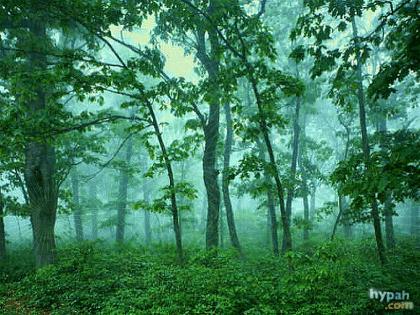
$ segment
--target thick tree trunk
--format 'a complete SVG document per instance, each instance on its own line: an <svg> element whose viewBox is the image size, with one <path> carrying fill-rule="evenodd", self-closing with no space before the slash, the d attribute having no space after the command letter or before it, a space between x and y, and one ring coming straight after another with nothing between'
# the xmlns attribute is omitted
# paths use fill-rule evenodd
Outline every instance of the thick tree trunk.
<svg viewBox="0 0 420 315"><path fill-rule="evenodd" d="M224 110L226 119L226 136L224 150L224 159L222 179L222 188L224 204L225 208L230 239L232 246L240 252L241 248L237 234L231 200L230 196L229 183L230 181L229 176L230 158L232 149L233 141L233 128L232 123L231 110L230 106L227 102L224 106Z"/></svg>
<svg viewBox="0 0 420 315"><path fill-rule="evenodd" d="M209 117L208 122L204 128L205 144L203 159L203 172L204 182L207 194L207 207L206 242L207 248L218 247L219 232L218 230L219 222L220 194L218 182L218 176L219 172L216 168L217 150L217 144L219 136L219 124L220 108L218 102L213 101L210 105ZM217 80L217 76L213 75L208 75L213 81Z"/></svg>
<svg viewBox="0 0 420 315"><path fill-rule="evenodd" d="M56 160L54 148L48 144L34 141L29 141L25 147L25 157L24 176L29 200L29 204L31 211L31 219L34 241L34 250L36 266L38 268L55 262L55 239L54 230L56 218L56 213L58 197L58 186L55 178L56 172ZM44 111L46 107L46 96L45 87L41 86L42 82L30 82L34 84L33 96L27 103L27 111L29 116L38 116L40 111ZM34 18L30 24L29 29L33 36L32 42L34 52L38 50L40 45L44 45L47 37L45 26L40 18ZM29 56L28 67L31 72L39 71L42 72L46 70L46 56L34 53Z"/></svg>
<svg viewBox="0 0 420 315"><path fill-rule="evenodd" d="M80 202L80 185L77 169L73 169L75 170L72 173L71 178L73 197L73 202L75 207L73 215L77 241L82 241L84 238L82 219L81 207Z"/></svg>
<svg viewBox="0 0 420 315"><path fill-rule="evenodd" d="M94 241L98 238L98 217L97 196L97 184L92 180L89 186L89 192L91 203L91 236Z"/></svg>
<svg viewBox="0 0 420 315"><path fill-rule="evenodd" d="M6 256L6 238L4 220L4 203L2 194L0 189L0 261L4 260Z"/></svg>
<svg viewBox="0 0 420 315"><path fill-rule="evenodd" d="M363 86L362 63L362 59L360 49L360 38L358 37L357 28L354 15L352 21L353 37L356 44L356 51L355 49L357 66L356 73L357 77L358 93L357 92L359 107L359 114L361 133L363 151L366 169L369 170L370 166L370 151L366 120L366 104ZM369 196L371 203L371 214L373 222L378 253L381 264L385 264L386 262L385 249L382 236L380 217L376 196L374 195Z"/></svg>
<svg viewBox="0 0 420 315"><path fill-rule="evenodd" d="M211 96L208 101L209 107L208 119L207 122L200 112L200 119L202 123L204 131L205 144L203 158L203 177L207 195L207 211L206 234L206 245L207 249L217 247L219 242L219 229L220 193L218 181L218 176L219 172L216 168L217 158L217 145L219 137L220 111L220 92L218 84L219 78L219 43L218 34L212 26L207 31L200 24L197 29L197 57L205 69L208 75L208 92ZM209 2L208 13L210 17L218 11L219 2L212 0ZM211 45L207 50L208 43ZM206 38L206 32L208 36L208 41Z"/></svg>
<svg viewBox="0 0 420 315"><path fill-rule="evenodd" d="M126 219L126 212L128 193L128 189L129 173L126 169L122 169L120 172L119 190L118 194L117 213L116 241L120 243L124 242L125 231ZM131 137L127 140L127 145L125 159L125 163L129 164L130 163L133 151L133 142Z"/></svg>
<svg viewBox="0 0 420 315"><path fill-rule="evenodd" d="M267 187L267 201L268 215L270 227L271 241L272 246L274 255L277 256L279 255L278 229L278 225L276 216L275 205L275 196L273 192L272 182L268 172L265 169L264 173L264 177L265 183ZM262 161L266 161L265 155L265 151L261 142L257 139L257 144L259 152L259 157Z"/></svg>

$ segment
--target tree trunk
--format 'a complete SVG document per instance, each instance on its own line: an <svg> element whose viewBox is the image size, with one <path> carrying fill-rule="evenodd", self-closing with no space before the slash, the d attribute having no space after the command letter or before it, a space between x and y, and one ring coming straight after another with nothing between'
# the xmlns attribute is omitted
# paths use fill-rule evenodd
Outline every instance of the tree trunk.
<svg viewBox="0 0 420 315"><path fill-rule="evenodd" d="M269 133L269 128L265 119L264 105L262 101L260 93L258 89L258 84L254 76L254 71L250 66L247 60L245 60L248 69L248 78L251 84L254 95L256 101L259 119L258 123L261 131L268 154L269 158L269 171L270 175L274 178L277 196L280 207L280 211L283 230L283 239L282 252L284 253L292 249L292 238L290 228L290 223L287 217L287 214L285 206L284 193L284 189L281 181L279 172L277 166L276 160L270 138Z"/></svg>
<svg viewBox="0 0 420 315"><path fill-rule="evenodd" d="M80 202L80 194L79 179L77 169L75 169L72 173L71 179L73 196L73 202L75 207L73 215L74 219L75 228L76 234L76 240L81 242L84 238L82 219L81 207Z"/></svg>
<svg viewBox="0 0 420 315"><path fill-rule="evenodd" d="M370 151L366 120L366 113L365 108L366 106L365 95L363 87L362 60L360 50L360 38L358 37L357 28L354 15L352 18L353 37L356 45L356 51L355 49L357 66L356 73L357 77L358 93L357 92L359 107L359 114L363 151L366 169L370 170ZM375 195L369 196L371 203L371 216L372 216L378 253L381 264L386 264L385 248L383 243L380 218L377 201Z"/></svg>
<svg viewBox="0 0 420 315"><path fill-rule="evenodd" d="M4 204L3 197L1 191L1 187L0 190L0 261L4 260L6 257L6 239L4 221L4 213L3 208L4 210Z"/></svg>
<svg viewBox="0 0 420 315"><path fill-rule="evenodd" d="M117 212L116 241L120 243L124 242L125 231L127 199L128 195L128 189L129 173L125 167L120 172L120 177L118 197ZM125 160L125 164L129 165L132 156L133 148L133 142L131 136L127 142L127 146Z"/></svg>
<svg viewBox="0 0 420 315"><path fill-rule="evenodd" d="M302 175L302 199L304 211L303 239L308 241L309 237L310 211L309 207L308 194L309 196L308 182L306 169L304 164L304 160L306 155L305 139L306 135L305 132L306 122L305 115L303 115L302 125L302 129L303 130L299 131L299 124L295 129L295 133L297 132L299 139L299 132L301 135L299 141L300 148L296 147L296 151L298 151L297 158L298 162ZM297 110L296 115L299 116L299 112ZM295 166L295 174L296 172L296 164ZM293 179L295 176L293 174Z"/></svg>
<svg viewBox="0 0 420 315"><path fill-rule="evenodd" d="M309 207L308 194L307 192L303 192L303 198L302 196L304 211L304 220L303 237L304 240L309 240L309 226L310 222L309 211ZM307 191L307 188L304 187L303 189ZM306 184L303 185L306 186Z"/></svg>
<svg viewBox="0 0 420 315"><path fill-rule="evenodd" d="M333 229L331 236L331 242L334 238L337 230L337 228L341 220L342 216L344 212L343 197L340 193L338 196L338 205L339 211L334 224Z"/></svg>
<svg viewBox="0 0 420 315"><path fill-rule="evenodd" d="M295 187L296 174L299 146L300 130L299 121L301 102L301 97L296 97L296 103L294 119L293 128L293 138L292 153L292 157L290 169L290 176L292 181L291 185L287 188L286 208L287 218L290 226L291 220L292 204ZM284 240L282 244L285 244Z"/></svg>
<svg viewBox="0 0 420 315"><path fill-rule="evenodd" d="M230 106L227 102L224 106L224 110L226 119L226 136L224 150L224 160L222 178L222 187L223 197L230 239L232 246L241 252L240 243L237 234L231 200L230 196L229 183L230 181L229 176L230 158L232 149L233 141L233 130L232 123L231 110Z"/></svg>
<svg viewBox="0 0 420 315"><path fill-rule="evenodd" d="M145 241L147 245L150 245L152 238L151 226L150 219L150 213L148 210L144 210L144 225ZM150 200L149 191L147 188L147 184L144 178L143 181L143 194L145 202L147 202L147 204Z"/></svg>
<svg viewBox="0 0 420 315"><path fill-rule="evenodd" d="M218 182L218 176L219 172L216 168L217 150L217 144L219 136L219 123L220 109L218 101L212 101L210 105L209 116L208 122L204 128L205 144L203 159L203 174L205 186L207 194L207 207L206 244L207 248L217 247L218 245L219 233L218 228L220 201L220 194ZM217 76L210 73L209 77L211 81L217 81Z"/></svg>
<svg viewBox="0 0 420 315"><path fill-rule="evenodd" d="M91 236L94 241L98 238L98 217L97 196L97 184L92 180L89 187L89 192L91 203Z"/></svg>
<svg viewBox="0 0 420 315"><path fill-rule="evenodd" d="M206 249L217 247L219 242L219 222L220 200L220 193L218 181L218 176L219 172L216 168L217 158L217 145L219 137L220 109L220 89L218 85L219 77L219 42L218 35L214 28L204 29L202 25L197 25L197 58L206 70L208 77L208 94L212 96L208 99L209 109L208 118L207 122L200 112L200 118L204 131L204 138L205 144L203 158L203 177L207 195L207 212L206 235ZM218 1L211 0L209 3L208 12L210 17L218 11ZM211 44L207 50L207 43ZM206 37L206 32L208 36L208 43Z"/></svg>
<svg viewBox="0 0 420 315"><path fill-rule="evenodd" d="M353 235L352 228L352 224L349 217L349 211L348 202L345 196L342 197L343 212L343 216L344 218L342 219L343 223L343 229L345 238L350 239L352 238L352 233Z"/></svg>
<svg viewBox="0 0 420 315"><path fill-rule="evenodd" d="M414 200L411 200L410 215L410 232L411 236L416 237L420 236L419 235L419 210L418 206Z"/></svg>
<svg viewBox="0 0 420 315"><path fill-rule="evenodd" d="M56 218L56 213L58 197L58 185L55 178L56 172L56 158L54 148L48 144L35 141L29 141L25 146L25 157L24 176L29 200L29 204L31 211L31 222L33 231L35 260L37 268L53 263L55 260L55 239L54 230ZM27 104L28 117L37 116L46 109L46 96L45 87L42 86L42 82L31 82L33 85L33 94ZM38 51L40 45L44 45L47 37L46 32L46 28L42 21L42 18L33 18L29 26L29 29L33 37L31 41L32 49L28 50ZM33 53L29 55L28 66L31 73L38 71L43 73L46 69L46 59L45 55Z"/></svg>
<svg viewBox="0 0 420 315"><path fill-rule="evenodd" d="M385 228L386 240L387 248L390 249L395 248L395 243L396 243L394 234L393 217L393 208L391 199L391 195L387 192L386 200L384 206L385 224Z"/></svg>
<svg viewBox="0 0 420 315"><path fill-rule="evenodd" d="M169 181L170 195L171 208L172 216L172 220L174 231L178 260L183 263L183 254L182 237L179 222L177 201L176 198L176 188L174 176L171 161L168 154L162 135L160 131L159 124L151 103L147 102L146 105L152 120L152 124L157 138L165 165Z"/></svg>
<svg viewBox="0 0 420 315"><path fill-rule="evenodd" d="M272 182L268 172L265 169L264 174L264 178L267 188L267 204L269 221L270 225L271 236L271 240L274 256L278 256L279 254L278 231L277 230L278 223L277 222L275 207L275 197L273 191ZM259 157L262 161L266 161L264 148L261 142L257 139L257 144L259 152Z"/></svg>
<svg viewBox="0 0 420 315"><path fill-rule="evenodd" d="M313 220L316 213L316 191L315 182L314 185L311 189L310 198L310 216L311 220Z"/></svg>
<svg viewBox="0 0 420 315"><path fill-rule="evenodd" d="M395 248L395 240L393 222L393 210L392 197L390 192L386 190L386 199L384 205L385 228L386 244L388 249ZM378 132L382 134L382 135L386 135L387 131L387 122L386 117L382 114L378 113L379 117L378 128ZM383 145L381 142L381 146Z"/></svg>
<svg viewBox="0 0 420 315"><path fill-rule="evenodd" d="M144 231L145 241L146 245L150 245L152 238L150 215L150 213L148 210L144 210ZM144 176L143 178L142 188L143 192L143 198L146 203L150 203L150 189L147 187L151 184ZM147 157L146 155L143 164L143 172L144 174L147 170L148 165L147 164Z"/></svg>

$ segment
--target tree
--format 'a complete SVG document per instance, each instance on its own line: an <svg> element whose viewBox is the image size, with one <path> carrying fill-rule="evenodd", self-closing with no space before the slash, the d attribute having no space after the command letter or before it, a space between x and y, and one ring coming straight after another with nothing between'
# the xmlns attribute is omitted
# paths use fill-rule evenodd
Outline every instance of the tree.
<svg viewBox="0 0 420 315"><path fill-rule="evenodd" d="M233 126L231 114L231 107L227 102L224 106L224 110L226 123L226 136L224 146L223 162L222 185L223 198L225 207L226 215L230 238L232 246L236 248L241 253L241 248L237 234L232 206L232 202L231 202L229 185L230 179L230 160L233 143Z"/></svg>
<svg viewBox="0 0 420 315"><path fill-rule="evenodd" d="M73 216L74 216L74 222L76 233L76 239L81 242L84 238L82 219L81 207L80 198L80 187L79 176L77 172L77 168L72 172L71 177L72 189L73 199L73 203L75 208Z"/></svg>
<svg viewBox="0 0 420 315"><path fill-rule="evenodd" d="M0 189L0 261L4 260L6 256L6 238L4 220L4 205L3 196L1 192L1 187Z"/></svg>

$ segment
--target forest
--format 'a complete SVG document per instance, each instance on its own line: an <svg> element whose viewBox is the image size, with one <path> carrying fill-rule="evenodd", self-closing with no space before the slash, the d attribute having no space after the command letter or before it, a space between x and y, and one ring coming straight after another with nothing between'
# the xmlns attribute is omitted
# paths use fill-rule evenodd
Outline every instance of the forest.
<svg viewBox="0 0 420 315"><path fill-rule="evenodd" d="M419 128L420 4L418 0L0 0L0 314L222 314L262 315L267 314L416 314L420 309L420 133Z"/></svg>

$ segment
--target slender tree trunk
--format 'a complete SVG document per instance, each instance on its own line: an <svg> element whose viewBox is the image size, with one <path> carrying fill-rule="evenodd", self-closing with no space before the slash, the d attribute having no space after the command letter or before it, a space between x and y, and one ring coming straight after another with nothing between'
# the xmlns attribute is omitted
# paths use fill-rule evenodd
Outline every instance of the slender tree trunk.
<svg viewBox="0 0 420 315"><path fill-rule="evenodd" d="M118 193L117 216L116 239L116 241L120 243L124 242L125 233L126 217L126 211L128 194L128 190L129 172L125 168L120 171L119 191ZM133 142L131 137L127 140L127 145L125 158L125 162L127 165L130 163L133 151Z"/></svg>
<svg viewBox="0 0 420 315"><path fill-rule="evenodd" d="M278 225L276 216L275 205L275 197L273 191L272 182L268 172L265 169L264 174L264 178L267 188L267 204L269 221L270 225L271 237L271 241L274 255L277 256L279 255L278 230ZM264 161L266 161L265 155L265 151L261 142L257 139L257 144L259 152L259 158Z"/></svg>
<svg viewBox="0 0 420 315"><path fill-rule="evenodd" d="M395 247L395 241L393 221L393 210L392 197L390 192L386 190L386 199L384 205L385 228L386 243L388 248L390 249ZM387 130L387 122L386 118L383 114L379 113L378 132L386 136ZM381 142L381 146L383 145Z"/></svg>
<svg viewBox="0 0 420 315"><path fill-rule="evenodd" d="M308 240L309 238L310 213L308 196L309 194L307 174L304 162L304 160L306 157L306 148L305 144L306 138L305 130L306 126L306 122L305 115L303 115L301 132L299 129L299 124L297 127L297 134L301 133L299 141L299 148L295 148L298 152L297 157L298 162L302 175L302 199L304 211L304 217L303 238L304 240ZM298 110L296 115L299 116Z"/></svg>
<svg viewBox="0 0 420 315"><path fill-rule="evenodd" d="M79 183L80 185L77 169L73 169L75 170L72 173L71 178L73 197L73 202L75 207L73 215L77 241L82 241L84 238L82 219L81 207L80 202L80 190Z"/></svg>
<svg viewBox="0 0 420 315"><path fill-rule="evenodd" d="M220 233L220 246L222 249L225 245L224 244L224 229L223 212L223 208L221 208L220 211L219 229Z"/></svg>
<svg viewBox="0 0 420 315"><path fill-rule="evenodd" d="M183 256L182 237L179 222L177 201L176 198L176 188L174 176L171 162L160 130L158 121L152 106L152 104L148 103L146 105L152 120L152 124L158 141L167 172L168 180L169 178L170 197L172 217L172 221L174 230L177 254L179 261L182 262L183 260Z"/></svg>
<svg viewBox="0 0 420 315"><path fill-rule="evenodd" d="M150 217L150 213L148 210L144 210L144 225L145 241L147 245L150 245L152 238L151 226ZM143 179L143 194L145 202L147 202L147 204L150 200L149 190L147 188L147 184L145 179Z"/></svg>
<svg viewBox="0 0 420 315"><path fill-rule="evenodd" d="M342 219L343 223L343 229L345 238L350 239L352 238L352 233L353 235L352 228L352 224L349 217L349 211L348 202L345 196L342 197L343 212L343 216L344 218Z"/></svg>
<svg viewBox="0 0 420 315"><path fill-rule="evenodd" d="M287 214L285 206L284 193L284 189L281 181L279 172L277 166L276 160L270 138L269 133L269 128L267 125L265 118L264 106L261 97L260 93L258 89L258 84L254 76L254 71L250 66L247 60L244 60L247 65L248 77L249 81L250 81L255 98L259 117L259 125L269 157L269 165L268 165L270 174L274 179L278 201L279 201L281 218L283 229L283 239L282 252L284 253L292 249L292 238L290 228L290 223L287 217Z"/></svg>
<svg viewBox="0 0 420 315"><path fill-rule="evenodd" d="M412 236L417 237L419 236L419 208L415 201L413 200L411 200L410 215L410 233Z"/></svg>
<svg viewBox="0 0 420 315"><path fill-rule="evenodd" d="M94 241L98 238L98 217L97 196L97 184L92 180L89 186L89 192L91 203L91 236Z"/></svg>
<svg viewBox="0 0 420 315"><path fill-rule="evenodd" d="M339 212L336 218L331 236L331 240L333 240L335 236L337 229L338 226L341 220L342 216L344 212L344 208L343 201L344 199L342 195L340 193L338 196L338 204Z"/></svg>
<svg viewBox="0 0 420 315"><path fill-rule="evenodd" d="M3 208L4 210L4 204L3 197L1 191L1 187L0 190L0 261L4 260L6 257L6 238L4 220L4 213Z"/></svg>
<svg viewBox="0 0 420 315"><path fill-rule="evenodd" d="M390 193L386 192L387 194L384 206L385 226L386 242L387 248L390 249L395 248L396 242L394 232L393 215L393 211L392 198Z"/></svg>
<svg viewBox="0 0 420 315"><path fill-rule="evenodd" d="M230 159L232 149L233 141L233 128L232 123L231 110L230 106L227 102L224 106L224 109L226 121L226 136L224 150L224 159L222 179L222 187L223 197L230 239L232 246L240 252L241 250L239 239L237 234L231 200L230 195L229 183L230 183L229 175Z"/></svg>
<svg viewBox="0 0 420 315"><path fill-rule="evenodd" d="M356 45L356 51L355 49L357 66L356 72L357 78L358 91L359 115L361 132L363 153L364 155L366 169L369 170L370 166L370 151L366 120L366 112L365 110L366 106L365 95L363 87L362 60L360 49L360 38L358 37L357 28L354 15L352 18L352 23L353 35ZM376 196L374 195L369 197L371 201L371 216L372 216L378 253L381 264L386 264L385 248L383 242L379 212Z"/></svg>
<svg viewBox="0 0 420 315"><path fill-rule="evenodd" d="M144 232L146 245L150 245L152 239L151 222L150 213L148 210L144 210ZM150 203L150 189L147 187L152 184L144 177L143 178L142 186L143 194L143 198L146 203ZM147 161L147 157L145 154L145 158L142 164L143 166L143 174L147 171L148 165Z"/></svg>
<svg viewBox="0 0 420 315"><path fill-rule="evenodd" d="M311 189L310 198L310 216L311 220L313 220L316 213L316 190L315 183L314 185Z"/></svg>
<svg viewBox="0 0 420 315"><path fill-rule="evenodd" d="M33 231L35 260L37 268L53 263L55 260L55 247L56 249L54 230L56 218L56 213L58 197L58 186L55 178L56 172L56 160L54 148L48 144L35 141L30 141L25 146L25 158L24 175L31 211L31 222ZM27 102L27 111L29 116L36 116L46 108L46 93L41 82L31 82L33 85L33 95L31 100ZM47 38L46 28L42 21L42 18L33 18L30 24L29 29L33 37L31 41L33 47L32 51L38 51L40 45L44 45ZM29 55L28 66L31 73L38 71L42 72L46 70L46 56L39 54L33 53Z"/></svg>
<svg viewBox="0 0 420 315"><path fill-rule="evenodd" d="M287 218L290 226L291 219L293 195L294 195L296 175L297 164L299 151L299 146L300 130L299 121L300 117L301 97L296 97L296 103L294 119L293 128L293 138L292 153L292 157L290 169L290 173L292 182L290 186L287 190L286 206ZM285 244L284 240L282 244Z"/></svg>

